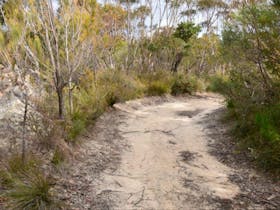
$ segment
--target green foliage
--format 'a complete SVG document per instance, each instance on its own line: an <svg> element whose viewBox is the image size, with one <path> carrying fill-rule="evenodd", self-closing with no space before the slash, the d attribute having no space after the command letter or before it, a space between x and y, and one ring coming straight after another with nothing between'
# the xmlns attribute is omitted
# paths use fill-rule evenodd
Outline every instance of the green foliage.
<svg viewBox="0 0 280 210"><path fill-rule="evenodd" d="M218 75L214 75L208 78L208 83L209 83L207 88L206 90L208 91L220 93L225 93L228 88L229 82L228 83L228 78L226 76Z"/></svg>
<svg viewBox="0 0 280 210"><path fill-rule="evenodd" d="M0 180L1 188L8 189L13 186L14 180L10 173L7 173L7 171L2 169L0 171Z"/></svg>
<svg viewBox="0 0 280 210"><path fill-rule="evenodd" d="M256 157L262 165L264 167L269 169L273 169L280 172L280 131L279 127L280 111L280 105L267 108L256 113L255 122L257 130L256 129L257 135L257 140L258 138L257 145L254 141L256 152Z"/></svg>
<svg viewBox="0 0 280 210"><path fill-rule="evenodd" d="M122 102L140 97L143 95L143 86L133 75L129 76L119 71L106 71L101 73L98 77L98 82L97 80L98 85L101 89L106 95L106 100L108 105L112 106L115 103Z"/></svg>
<svg viewBox="0 0 280 210"><path fill-rule="evenodd" d="M15 155L13 156L7 160L7 167L8 171L14 174L21 174L23 173L32 171L32 170L40 165L40 161L31 155L28 155L26 158L25 162L23 164L22 157L19 155Z"/></svg>
<svg viewBox="0 0 280 210"><path fill-rule="evenodd" d="M280 14L277 7L277 1L273 1L274 5L266 3L249 3L240 9L232 16L232 20L227 25L223 33L223 37L221 51L225 62L231 63L228 69L228 77L225 81L223 78L211 78L209 89L220 92L226 96L228 102L229 114L236 119L237 125L236 133L242 143L251 153L263 168L275 171L280 173L280 131L279 126L280 113L279 100L280 102L279 92L280 66L278 57L280 52L279 27Z"/></svg>
<svg viewBox="0 0 280 210"><path fill-rule="evenodd" d="M56 148L54 152L53 157L51 161L51 163L52 163L57 166L64 162L65 158L65 156L63 152L60 148Z"/></svg>
<svg viewBox="0 0 280 210"><path fill-rule="evenodd" d="M78 92L75 92L74 97L75 98L74 103L75 101L74 106L75 108L68 122L68 126L66 128L67 138L65 139L69 142L73 143L77 143L77 138L79 134L83 132L86 127L89 123L92 123L105 111L106 105L105 97L102 95L103 93L98 92L94 85L88 89L81 88Z"/></svg>
<svg viewBox="0 0 280 210"><path fill-rule="evenodd" d="M68 138L66 138L70 141L74 141L82 131L86 128L87 118L84 114L82 114L79 112L75 112L71 120L71 129L69 129L68 134Z"/></svg>
<svg viewBox="0 0 280 210"><path fill-rule="evenodd" d="M7 189L11 188L14 184L16 181L16 179L23 176L23 174L32 172L34 168L35 168L39 165L39 161L36 159L30 156L27 156L27 159L24 164L20 155L14 155L8 159L6 164L2 166L1 165L0 176L0 180L1 186Z"/></svg>
<svg viewBox="0 0 280 210"><path fill-rule="evenodd" d="M143 73L138 76L140 80L145 87L145 95L150 96L164 95L165 94L170 93L170 89L172 84L172 75L169 71L165 71L157 70L159 71Z"/></svg>
<svg viewBox="0 0 280 210"><path fill-rule="evenodd" d="M277 7L275 8L280 8L280 0L272 0L273 4L273 6Z"/></svg>
<svg viewBox="0 0 280 210"><path fill-rule="evenodd" d="M149 96L161 96L170 92L170 88L168 84L162 81L154 81L150 83L149 83L147 88L146 91L146 95Z"/></svg>
<svg viewBox="0 0 280 210"><path fill-rule="evenodd" d="M194 36L198 36L197 35L201 30L202 29L198 26L195 26L195 24L191 22L181 22L177 27L174 33L174 37L181 39L186 43L188 43L190 39Z"/></svg>
<svg viewBox="0 0 280 210"><path fill-rule="evenodd" d="M197 91L203 90L204 88L199 79L193 76L189 76L184 74L185 73L172 74L171 72L167 71L157 71L157 72L150 74L143 75L143 73L140 77L140 80L145 84L146 88L146 95L151 96L162 95L171 93L173 95L178 95L182 94L187 93L191 94Z"/></svg>
<svg viewBox="0 0 280 210"><path fill-rule="evenodd" d="M51 186L47 178L41 175L36 174L38 175L27 175L24 181L25 182L19 182L15 183L13 189L7 192L6 196L9 200L9 207L12 209L19 209L34 210L41 209L45 210L57 208L58 206L54 201L51 194L50 193Z"/></svg>
<svg viewBox="0 0 280 210"><path fill-rule="evenodd" d="M109 107L114 105L114 104L141 97L145 95L150 96L159 96L170 93L173 87L173 94L190 93L194 92L201 87L196 77L186 77L180 74L180 76L174 75L169 71L159 71L143 73L137 76L132 73L128 75L120 71L107 71L99 71L96 75L91 71L86 72L86 73L80 82L79 90L74 91L74 110L71 116L66 127L67 139L68 142L77 143L78 137L90 123L94 123L97 118Z"/></svg>
<svg viewBox="0 0 280 210"><path fill-rule="evenodd" d="M39 167L40 163L37 159L32 156L27 156L25 162L22 162L21 156L14 156L8 160L6 165L1 167L0 174L0 178L1 186L4 187L4 192L1 196L7 200L6 206L10 209L20 209L33 210L42 209L47 210L57 208L61 205L54 199L55 195L51 191L51 184L49 180L41 171Z"/></svg>
<svg viewBox="0 0 280 210"><path fill-rule="evenodd" d="M70 142L75 143L80 133L84 131L87 126L91 123L94 123L97 118L108 108L106 107L112 106L116 103L140 97L143 95L144 87L135 77L126 75L122 72L116 71L103 71L99 72L95 76L92 71L88 71L82 79L79 90L74 92L74 111L70 117L67 128L67 140Z"/></svg>
<svg viewBox="0 0 280 210"><path fill-rule="evenodd" d="M198 90L199 88L199 86L198 79L194 77L186 76L188 75L179 74L177 75L175 75L173 80L174 80L172 85L171 88L171 94L177 96L175 95L186 94L191 94Z"/></svg>

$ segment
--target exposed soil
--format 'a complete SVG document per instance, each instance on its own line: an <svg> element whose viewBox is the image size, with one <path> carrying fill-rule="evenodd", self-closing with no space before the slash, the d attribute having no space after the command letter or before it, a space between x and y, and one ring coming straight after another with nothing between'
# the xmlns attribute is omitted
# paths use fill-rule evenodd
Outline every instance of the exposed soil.
<svg viewBox="0 0 280 210"><path fill-rule="evenodd" d="M202 123L206 121L208 122L206 131L211 138L209 142L210 152L213 156L217 157L219 161L236 170L236 172L228 177L230 181L238 185L241 191L233 201L234 209L280 209L280 178L258 169L253 159L248 152L241 150L236 141L233 139L231 131L232 126L223 122L225 112L225 108L221 108L206 116Z"/></svg>
<svg viewBox="0 0 280 210"><path fill-rule="evenodd" d="M195 97L177 98L148 98L115 105L116 110L107 113L81 138L83 142L78 159L66 170L60 170L64 178L57 187L62 199L68 204L67 209L98 209L102 210L109 209L126 210L137 209L146 210L209 209L277 209L279 198L279 185L266 177L257 174L254 169L247 169L245 164L239 163L243 167L238 167L238 159L232 158L234 152L231 141L227 136L226 129L219 120L223 109L223 98L213 95L204 95Z"/></svg>

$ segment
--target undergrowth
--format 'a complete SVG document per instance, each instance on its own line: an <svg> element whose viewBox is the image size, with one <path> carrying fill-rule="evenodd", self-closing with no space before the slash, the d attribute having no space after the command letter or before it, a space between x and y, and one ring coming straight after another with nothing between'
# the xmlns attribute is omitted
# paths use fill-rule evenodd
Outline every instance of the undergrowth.
<svg viewBox="0 0 280 210"><path fill-rule="evenodd" d="M232 80L226 77L222 77L218 75L209 79L209 85L207 89L210 91L218 92L224 95L226 99L228 111L228 120L237 122L233 133L234 133L241 149L245 150L255 159L257 164L264 170L272 172L276 174L280 174L280 106L276 94L273 100L268 100L265 96L264 90L260 87L259 89L255 88L254 93L244 86L244 82L239 81L238 79Z"/></svg>
<svg viewBox="0 0 280 210"><path fill-rule="evenodd" d="M171 89L171 94L177 96L175 95L186 94L192 94L197 91L201 91L203 90L203 86L201 81L197 78L196 77L183 74L177 74L175 75L174 75L172 84Z"/></svg>
<svg viewBox="0 0 280 210"><path fill-rule="evenodd" d="M59 209L63 205L55 199L55 193L52 192L52 184L49 177L44 174L40 168L41 163L33 156L29 155L23 163L21 156L15 155L9 159L3 164L1 165L0 174L0 178L1 190L2 192L0 196L5 200L5 207L8 209L13 209L36 210L40 209L44 210Z"/></svg>
<svg viewBox="0 0 280 210"><path fill-rule="evenodd" d="M175 95L194 92L202 88L197 78L184 76L181 74L173 74L169 71L160 71L145 73L139 75L133 74L128 75L120 71L101 71L96 74L89 70L80 81L79 90L75 91L74 96L74 110L72 114L70 114L66 128L67 137L66 140L72 143L78 143L78 137L85 129L88 125L94 123L96 119L110 107L117 103L123 102L145 96L162 96L171 93Z"/></svg>

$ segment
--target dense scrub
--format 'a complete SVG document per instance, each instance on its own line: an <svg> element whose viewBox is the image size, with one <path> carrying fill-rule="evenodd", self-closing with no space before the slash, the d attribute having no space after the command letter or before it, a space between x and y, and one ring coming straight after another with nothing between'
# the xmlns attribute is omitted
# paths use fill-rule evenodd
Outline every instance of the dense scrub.
<svg viewBox="0 0 280 210"><path fill-rule="evenodd" d="M87 72L81 81L79 88L74 95L74 108L73 113L69 115L68 138L69 141L74 142L76 138L88 125L93 123L101 114L116 103L124 102L128 100L136 99L145 96L162 96L170 93L174 95L183 94L191 94L199 90L197 83L198 82L196 78L175 74L168 71L158 71L154 73L148 73L139 75L133 74L128 75L123 72L117 71L113 72L109 71L102 71L94 75L93 72Z"/></svg>
<svg viewBox="0 0 280 210"><path fill-rule="evenodd" d="M256 159L262 168L279 173L280 163L280 141L279 137L280 133L279 124L280 115L279 114L280 110L279 103L265 103L262 101L258 102L257 99L248 94L247 89L245 91L242 85L232 81L225 82L225 80L213 89L225 95L226 99L228 111L228 120L236 120L236 126L234 129L235 134L240 143L240 148L249 152L252 157Z"/></svg>
<svg viewBox="0 0 280 210"><path fill-rule="evenodd" d="M72 155L73 146L79 144L79 135L103 113L116 103L147 96L155 96L189 94L206 90L220 92L226 97L230 117L237 121L236 132L243 147L249 151L262 167L279 172L280 156L280 130L279 126L280 114L280 85L280 64L278 59L280 54L279 1L231 1L201 0L179 1L147 0L148 5L143 5L141 1L112 1L113 3L98 3L94 0L84 1L11 0L1 2L0 26L0 97L7 96L15 89L21 104L24 104L22 119L18 119L21 128L17 139L21 140L21 152L17 150L11 153L22 153L22 167L29 163L24 157L31 151L42 156L41 150L46 151L45 164L58 168L65 161L69 160ZM29 180L29 172L24 173L28 178L12 172L6 167L1 167L1 181L5 186L4 200L13 200L14 204L22 207L22 201L30 203L29 210L41 203L46 210L53 204L48 192L51 188L43 170L39 170L40 177ZM155 12L160 13L161 18L154 19ZM175 15L167 21L162 20L170 15ZM191 22L197 19L203 21L198 24ZM6 193L13 189L13 194Z"/></svg>
<svg viewBox="0 0 280 210"><path fill-rule="evenodd" d="M274 4L267 3L259 4L247 4L232 16L232 21L228 23L223 33L221 49L224 54L224 62L230 62L226 76L217 76L210 78L210 84L209 89L220 92L226 96L230 116L237 121L235 132L240 140L242 147L250 152L250 153L258 162L263 168L278 172L280 171L280 130L279 123L280 119L279 92L279 59L276 58L280 51L279 26L280 15L279 10L279 4L276 0Z"/></svg>

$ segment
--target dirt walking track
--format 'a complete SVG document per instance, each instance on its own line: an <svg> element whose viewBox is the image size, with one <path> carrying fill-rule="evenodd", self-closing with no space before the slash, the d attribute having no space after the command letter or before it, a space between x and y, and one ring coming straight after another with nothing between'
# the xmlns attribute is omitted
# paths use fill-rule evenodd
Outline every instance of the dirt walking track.
<svg viewBox="0 0 280 210"><path fill-rule="evenodd" d="M219 161L215 156L211 155L209 145L212 140L207 131L208 127L207 116L223 107L223 99L217 96L206 96L197 97L156 99L143 99L115 105L116 110L104 115L90 132L84 135L85 142L81 151L85 158L76 164L71 175L78 180L86 179L72 183L77 193L70 195L73 209L102 209L131 210L135 209L152 210L232 209L233 200L241 193L240 187L235 183L231 182L229 178L238 172Z"/></svg>

